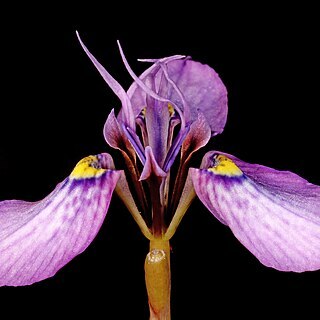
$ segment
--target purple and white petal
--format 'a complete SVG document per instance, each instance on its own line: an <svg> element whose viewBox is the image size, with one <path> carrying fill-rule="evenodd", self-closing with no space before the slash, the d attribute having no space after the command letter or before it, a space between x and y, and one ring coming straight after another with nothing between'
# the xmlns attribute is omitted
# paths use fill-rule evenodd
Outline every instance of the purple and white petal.
<svg viewBox="0 0 320 320"><path fill-rule="evenodd" d="M320 187L312 184L297 175L287 171L278 171L264 166L246 163L230 155L219 152L209 152L204 158L201 169L190 169L194 187L199 198L205 205L220 221L229 226L239 241L248 249L265 265L283 271L291 271L300 272L320 269Z"/></svg>
<svg viewBox="0 0 320 320"><path fill-rule="evenodd" d="M108 170L114 166L110 155L106 154L87 157L78 163L71 175L57 186L54 191L41 201L31 203L17 200L0 201L0 286L15 286L28 285L53 276L61 268L76 256L85 250L94 239L102 224L107 212L113 191L122 171Z"/></svg>

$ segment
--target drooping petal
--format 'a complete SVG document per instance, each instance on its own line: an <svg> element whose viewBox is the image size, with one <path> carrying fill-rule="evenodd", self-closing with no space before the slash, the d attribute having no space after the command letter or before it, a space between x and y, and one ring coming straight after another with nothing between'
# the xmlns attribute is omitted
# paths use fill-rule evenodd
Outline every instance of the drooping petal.
<svg viewBox="0 0 320 320"><path fill-rule="evenodd" d="M83 49L87 55L99 72L105 81L108 85L118 97L122 104L121 114L122 118L121 120L132 129L135 130L135 118L132 110L131 103L125 91L122 87L107 71L97 60L90 52L84 44L79 35L77 31L76 33L79 41Z"/></svg>
<svg viewBox="0 0 320 320"><path fill-rule="evenodd" d="M108 209L112 194L122 171L108 170L113 168L113 163L109 154L101 154L100 155L87 157L79 162L69 177L59 184L52 193L42 200L34 203L14 200L0 202L0 285L18 286L31 284L53 276L61 268L76 256L85 250L95 237L103 222Z"/></svg>
<svg viewBox="0 0 320 320"><path fill-rule="evenodd" d="M222 222L229 226L234 234L243 245L248 249L265 265L279 270L300 272L320 269L320 187L312 184L291 172L279 171L259 165L248 164L230 155L216 152L209 152L204 158L201 169L190 169L195 190L200 199L211 212Z"/></svg>
<svg viewBox="0 0 320 320"><path fill-rule="evenodd" d="M190 109L191 114L191 118L194 122L198 117L198 111L202 112L211 127L212 136L213 135L223 132L227 117L227 91L223 83L218 75L211 67L192 60L176 60L168 63L167 65L169 77L173 80L182 93ZM172 90L168 98L178 106L183 108L181 100L175 90Z"/></svg>

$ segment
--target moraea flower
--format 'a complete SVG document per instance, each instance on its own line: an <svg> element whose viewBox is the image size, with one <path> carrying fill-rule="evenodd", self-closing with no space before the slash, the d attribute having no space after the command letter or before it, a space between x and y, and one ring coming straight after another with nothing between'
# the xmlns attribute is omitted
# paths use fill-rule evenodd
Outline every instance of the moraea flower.
<svg viewBox="0 0 320 320"><path fill-rule="evenodd" d="M122 153L126 166L123 170L116 170L111 156L105 153L87 157L79 162L69 176L57 186L55 190L44 199L34 203L15 200L0 202L0 284L13 286L28 285L52 276L69 261L86 249L95 237L105 218L113 192L121 198L132 215L144 236L150 241L150 250L145 261L145 277L149 301L151 319L170 319L170 256L169 241L196 195L216 218L231 229L237 239L265 265L279 270L300 272L320 269L320 187L311 184L295 174L245 162L231 155L218 151L210 151L203 158L200 169L190 168L190 160L194 153L206 145L211 138L223 131L227 116L227 91L217 73L210 67L180 55L157 59L139 60L153 64L139 76L132 71L120 46L120 52L125 66L134 81L127 91L110 75L88 50L79 38L82 47L108 85L118 97L121 103L121 108L117 115L111 110L104 128L104 137L108 144ZM171 170L174 161L179 162L177 169Z"/></svg>

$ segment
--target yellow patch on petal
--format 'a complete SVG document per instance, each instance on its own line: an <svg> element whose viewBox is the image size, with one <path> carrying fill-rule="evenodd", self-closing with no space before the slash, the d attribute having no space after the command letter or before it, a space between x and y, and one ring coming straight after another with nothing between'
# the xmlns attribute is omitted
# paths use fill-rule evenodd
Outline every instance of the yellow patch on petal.
<svg viewBox="0 0 320 320"><path fill-rule="evenodd" d="M243 175L243 173L233 161L227 157L223 155L218 155L214 158L216 162L214 166L210 168L208 168L208 171L210 171L218 175L228 176L230 177L239 176Z"/></svg>
<svg viewBox="0 0 320 320"><path fill-rule="evenodd" d="M70 175L70 178L77 179L81 179L97 177L101 176L106 170L106 169L101 168L98 157L96 156L88 156L79 161Z"/></svg>

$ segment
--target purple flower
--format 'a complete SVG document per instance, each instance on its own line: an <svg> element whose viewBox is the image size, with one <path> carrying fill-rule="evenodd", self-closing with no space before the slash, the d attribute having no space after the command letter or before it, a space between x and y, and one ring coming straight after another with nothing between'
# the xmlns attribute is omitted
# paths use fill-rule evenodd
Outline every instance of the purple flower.
<svg viewBox="0 0 320 320"><path fill-rule="evenodd" d="M200 169L190 168L190 159L195 152L206 145L211 138L223 131L227 116L227 91L217 73L211 68L184 56L177 55L160 59L146 59L141 61L153 64L141 75L137 77L130 67L119 44L123 62L134 81L127 92L120 85L91 54L79 38L82 47L108 85L118 97L122 107L116 116L112 109L104 126L104 135L108 144L122 153L126 166L123 170L117 170L110 155L105 153L87 157L80 161L69 176L57 186L55 190L44 199L35 203L13 200L0 202L0 285L28 285L52 276L69 261L87 248L98 232L105 218L113 192L121 198L132 215L144 236L150 241L150 249L145 262L145 271L151 318L156 320L160 316L170 318L170 258L169 241L174 234L180 222L196 195L215 217L230 228L239 241L265 265L279 270L300 272L320 269L320 187L311 184L293 173L276 170L259 165L246 163L230 155L217 151L210 151L204 156ZM180 163L177 170L170 170L175 161Z"/></svg>

